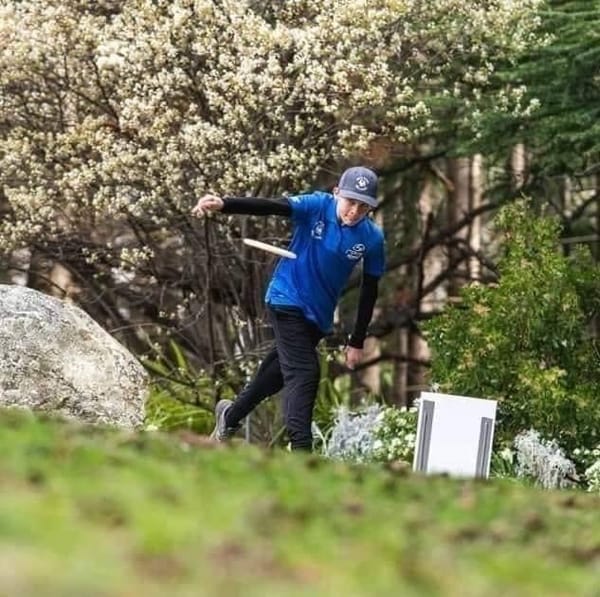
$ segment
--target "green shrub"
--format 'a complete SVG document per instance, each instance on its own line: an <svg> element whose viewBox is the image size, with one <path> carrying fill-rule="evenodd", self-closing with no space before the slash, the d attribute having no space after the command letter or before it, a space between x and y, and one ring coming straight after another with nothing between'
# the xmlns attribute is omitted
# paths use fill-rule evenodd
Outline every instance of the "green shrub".
<svg viewBox="0 0 600 597"><path fill-rule="evenodd" d="M171 340L167 349L157 353L154 359L146 358L141 361L151 375L150 394L146 404L146 416L145 423L147 428L171 431L184 428L203 434L210 432L214 423L213 409L217 397L232 397L232 390L222 379L228 379L226 375L217 381L207 372L195 369L191 364L180 346Z"/></svg>
<svg viewBox="0 0 600 597"><path fill-rule="evenodd" d="M585 473L587 482L588 491L591 492L600 493L600 459L586 469Z"/></svg>
<svg viewBox="0 0 600 597"><path fill-rule="evenodd" d="M404 408L387 407L383 409L380 425L375 430L375 440L373 448L373 456L376 461L385 462L400 460L412 464L416 445L416 436L418 412L416 407Z"/></svg>
<svg viewBox="0 0 600 597"><path fill-rule="evenodd" d="M342 405L333 412L335 417L332 427L323 433L316 426L317 435L320 441L320 451L329 458L359 463L372 462L387 462L399 460L412 464L415 447L417 416L417 407L397 409L393 407L370 404L353 411Z"/></svg>
<svg viewBox="0 0 600 597"><path fill-rule="evenodd" d="M205 408L200 407L190 402L188 398L184 398L183 393L179 392L179 399L171 391L160 388L157 384L152 384L150 394L146 403L146 410L145 425L147 430L157 430L174 431L180 429L188 429L197 433L208 434L214 425L214 417L212 412Z"/></svg>
<svg viewBox="0 0 600 597"><path fill-rule="evenodd" d="M576 448L596 445L600 431L600 349L590 330L600 302L600 268L581 250L569 259L559 251L559 226L553 219L535 217L528 209L526 202L522 201L504 208L497 217L497 224L503 235L503 253L499 263L500 279L498 284L487 287L475 285L463 289L461 303L451 306L424 326L432 353L431 378L443 392L499 400L497 435L498 442L509 441L524 429L535 428L545 436L554 438L569 452Z"/></svg>

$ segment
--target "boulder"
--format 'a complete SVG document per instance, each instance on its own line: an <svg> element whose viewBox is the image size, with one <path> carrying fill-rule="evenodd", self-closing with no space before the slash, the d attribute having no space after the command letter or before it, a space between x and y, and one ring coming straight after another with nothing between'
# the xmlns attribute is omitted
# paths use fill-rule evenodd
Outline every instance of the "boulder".
<svg viewBox="0 0 600 597"><path fill-rule="evenodd" d="M144 405L148 390L148 377L146 371L132 354L84 312L72 304L25 287L0 284L0 406L16 406L49 412L90 423L114 425L125 428L135 428L143 425Z"/></svg>

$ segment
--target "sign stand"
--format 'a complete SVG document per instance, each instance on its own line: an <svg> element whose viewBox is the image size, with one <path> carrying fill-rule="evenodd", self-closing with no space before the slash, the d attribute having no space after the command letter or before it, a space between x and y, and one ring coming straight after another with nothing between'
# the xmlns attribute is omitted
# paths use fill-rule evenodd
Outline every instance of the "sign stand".
<svg viewBox="0 0 600 597"><path fill-rule="evenodd" d="M417 426L416 448L413 464L413 470L429 474L447 474L458 477L474 477L487 478L489 474L497 401L444 394L421 392Z"/></svg>

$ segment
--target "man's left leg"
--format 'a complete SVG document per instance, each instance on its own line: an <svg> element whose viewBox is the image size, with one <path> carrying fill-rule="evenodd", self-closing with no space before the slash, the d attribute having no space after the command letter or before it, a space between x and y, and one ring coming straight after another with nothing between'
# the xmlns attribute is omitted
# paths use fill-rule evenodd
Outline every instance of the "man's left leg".
<svg viewBox="0 0 600 597"><path fill-rule="evenodd" d="M246 386L235 401L224 399L217 402L215 413L215 427L210 437L219 441L224 441L234 436L240 426L243 419L263 400L267 397L278 392L283 387L283 379L279 365L276 347L273 347L261 364L252 382Z"/></svg>

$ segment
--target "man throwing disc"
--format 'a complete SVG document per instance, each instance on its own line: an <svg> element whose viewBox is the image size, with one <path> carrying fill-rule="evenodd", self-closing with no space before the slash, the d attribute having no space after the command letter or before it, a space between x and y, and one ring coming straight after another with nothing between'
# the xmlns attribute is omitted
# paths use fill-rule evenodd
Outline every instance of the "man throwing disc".
<svg viewBox="0 0 600 597"><path fill-rule="evenodd" d="M335 308L342 292L355 266L362 262L362 283L355 325L346 350L346 365L352 369L361 361L364 341L378 292L378 281L385 269L383 232L367 214L377 205L377 175L366 167L352 167L343 173L332 193L318 191L278 200L270 199L202 196L191 213L199 217L218 210L226 214L273 215L291 218L293 229L289 250L296 254L296 259L281 259L275 269L268 287L265 298L268 315L274 331L275 345L260 365L254 379L235 400L220 400L216 406L216 425L211 437L224 442L235 433L243 420L261 401L283 389L283 405L284 419L292 449L310 450L312 446L311 422L320 376L317 344L331 330Z"/></svg>

